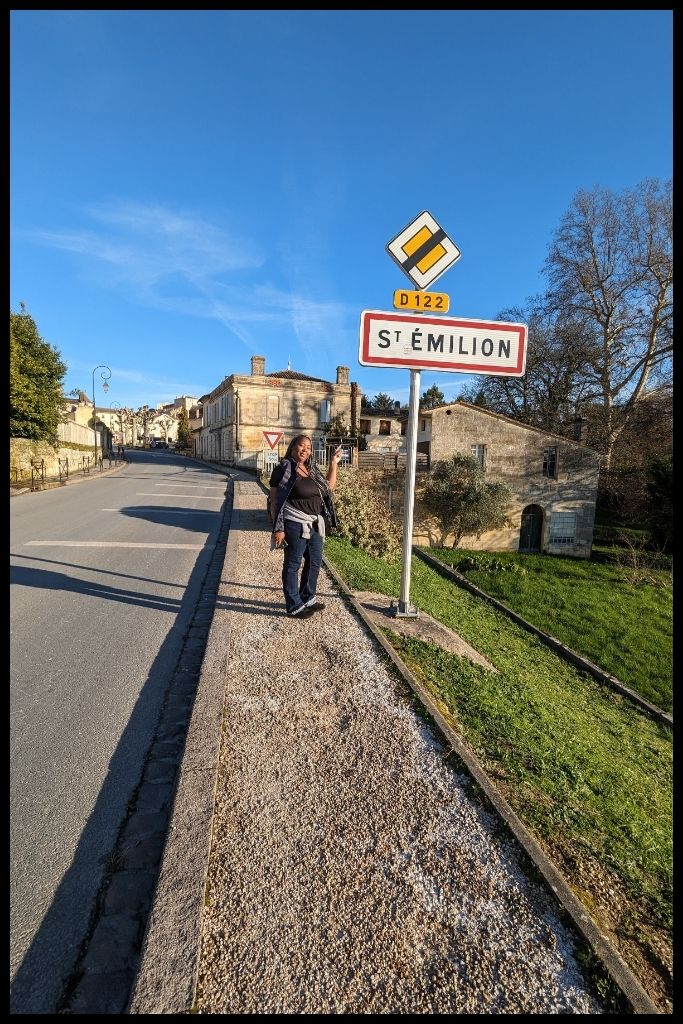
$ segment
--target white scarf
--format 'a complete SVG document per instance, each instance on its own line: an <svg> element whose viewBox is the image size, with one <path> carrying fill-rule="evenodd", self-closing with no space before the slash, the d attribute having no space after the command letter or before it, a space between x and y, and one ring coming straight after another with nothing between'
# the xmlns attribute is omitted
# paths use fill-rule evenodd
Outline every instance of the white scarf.
<svg viewBox="0 0 683 1024"><path fill-rule="evenodd" d="M284 519L297 522L302 524L302 534L303 538L307 539L311 537L313 524L317 523L317 529L324 541L325 535L325 523L322 515L310 515L296 509L286 501L283 508L284 512Z"/></svg>

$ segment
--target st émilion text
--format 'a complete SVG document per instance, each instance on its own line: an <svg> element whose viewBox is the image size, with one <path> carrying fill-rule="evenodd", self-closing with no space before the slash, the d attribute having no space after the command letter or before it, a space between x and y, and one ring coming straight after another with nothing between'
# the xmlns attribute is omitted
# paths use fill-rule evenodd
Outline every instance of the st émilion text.
<svg viewBox="0 0 683 1024"><path fill-rule="evenodd" d="M412 315L382 311L365 311L361 314L359 363L369 366L397 366L409 368L511 376L522 376L525 372L527 325L459 318Z"/></svg>

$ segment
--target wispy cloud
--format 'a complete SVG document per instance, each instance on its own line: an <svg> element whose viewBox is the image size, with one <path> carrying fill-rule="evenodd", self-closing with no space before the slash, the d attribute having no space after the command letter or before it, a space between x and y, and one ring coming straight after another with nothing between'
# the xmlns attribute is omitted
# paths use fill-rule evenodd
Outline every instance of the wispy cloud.
<svg viewBox="0 0 683 1024"><path fill-rule="evenodd" d="M102 230L51 232L33 232L34 239L48 245L89 256L117 269L121 278L144 289L170 275L179 274L189 282L209 281L218 275L262 266L265 258L251 241L231 236L204 219L186 214L179 214L159 206L125 202L120 204L106 203L92 205L83 211L92 220L102 225Z"/></svg>
<svg viewBox="0 0 683 1024"><path fill-rule="evenodd" d="M258 343L258 325L290 330L306 348L337 335L330 325L339 324L349 312L337 303L314 301L271 284L253 281L254 273L262 274L268 258L252 240L232 235L203 218L154 205L126 202L89 205L82 213L98 226L76 231L34 231L31 236L35 242L83 256L107 268L102 286L126 290L128 296L143 305L182 315L215 320L223 324L250 350Z"/></svg>

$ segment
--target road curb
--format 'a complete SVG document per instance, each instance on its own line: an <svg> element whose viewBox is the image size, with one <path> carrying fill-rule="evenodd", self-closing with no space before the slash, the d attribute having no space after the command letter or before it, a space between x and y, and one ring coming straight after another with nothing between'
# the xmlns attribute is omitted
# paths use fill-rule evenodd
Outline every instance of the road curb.
<svg viewBox="0 0 683 1024"><path fill-rule="evenodd" d="M230 628L227 612L216 609L215 605L190 720L178 783L171 811L168 834L136 973L126 1014L182 1014L190 1012L194 1004L201 943L201 927L212 835L212 828L223 726L226 668L229 646ZM237 555L236 535L240 513L233 494L229 519L223 524L228 536L219 579L218 597L224 592L223 579L230 578L235 568Z"/></svg>

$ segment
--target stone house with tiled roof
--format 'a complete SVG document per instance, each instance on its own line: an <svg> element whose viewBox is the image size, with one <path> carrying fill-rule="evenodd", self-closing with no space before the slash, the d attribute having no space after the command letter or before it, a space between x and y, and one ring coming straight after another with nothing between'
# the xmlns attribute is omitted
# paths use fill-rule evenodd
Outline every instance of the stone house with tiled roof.
<svg viewBox="0 0 683 1024"><path fill-rule="evenodd" d="M581 421L576 422L573 440L530 426L465 401L418 412L417 450L428 455L430 465L459 453L471 454L480 462L487 480L504 483L513 495L509 510L511 526L476 537L464 537L460 544L465 549L507 550L589 557L591 552L601 455L581 442ZM425 524L424 510L420 512L416 505L414 543L437 544L443 542Z"/></svg>
<svg viewBox="0 0 683 1024"><path fill-rule="evenodd" d="M357 428L361 397L359 385L349 381L349 367L338 366L334 383L289 369L265 373L265 357L251 356L251 375L231 374L202 399L202 425L195 442L195 453L206 460L255 470L279 459L294 436L305 433L312 437L314 449L324 449L327 427L338 417L352 429Z"/></svg>

